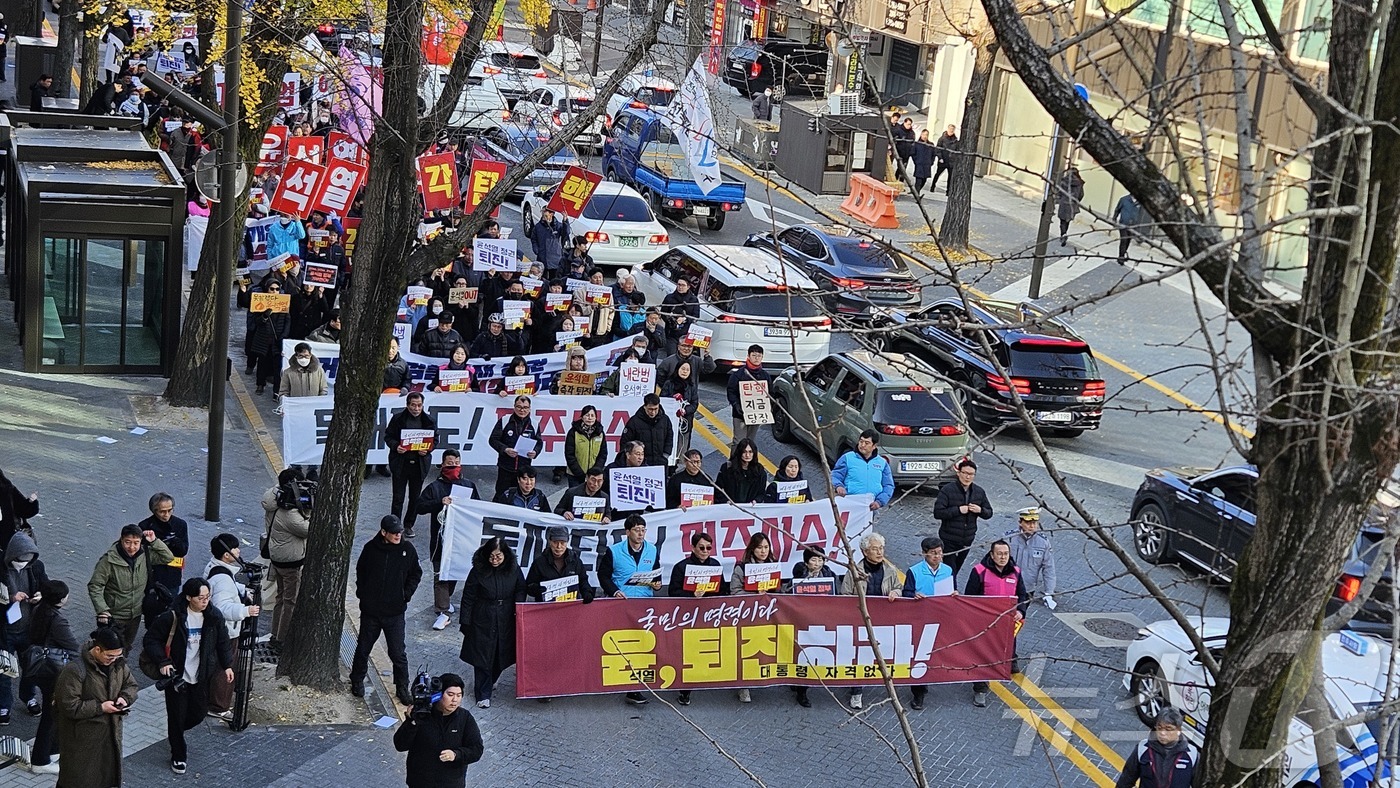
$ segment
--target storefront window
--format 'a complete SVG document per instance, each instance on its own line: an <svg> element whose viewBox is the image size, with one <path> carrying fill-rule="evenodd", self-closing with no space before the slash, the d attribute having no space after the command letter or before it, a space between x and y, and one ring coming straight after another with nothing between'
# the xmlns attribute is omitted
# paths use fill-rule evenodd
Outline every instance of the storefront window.
<svg viewBox="0 0 1400 788"><path fill-rule="evenodd" d="M81 272L80 241L76 239L47 237L42 242L44 284L42 366L77 364L79 360L80 348L80 284Z"/></svg>

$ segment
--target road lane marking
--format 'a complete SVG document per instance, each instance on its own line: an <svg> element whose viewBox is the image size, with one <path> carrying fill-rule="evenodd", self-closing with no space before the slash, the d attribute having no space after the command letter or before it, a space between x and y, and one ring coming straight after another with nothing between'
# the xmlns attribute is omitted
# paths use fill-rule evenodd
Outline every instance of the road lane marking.
<svg viewBox="0 0 1400 788"><path fill-rule="evenodd" d="M1103 258L1089 259L1077 256L1071 256L1057 261L1044 268L1040 292L1044 295L1050 293L1088 273L1096 270L1104 264ZM1031 277L1026 276L992 294L993 299L1018 302L1028 297Z"/></svg>
<svg viewBox="0 0 1400 788"><path fill-rule="evenodd" d="M703 416L712 424L717 431L731 441L734 437L732 430L719 419L715 414L702 404L698 408L698 413ZM771 474L776 473L776 465L759 451L756 456L761 465ZM727 445L719 443L713 435L708 435L715 444L720 447L727 458L730 450ZM710 430L704 429L707 434Z"/></svg>
<svg viewBox="0 0 1400 788"><path fill-rule="evenodd" d="M1033 700L1037 702L1047 710L1058 720L1099 754L1109 766L1121 771L1124 765L1124 759L1114 750L1095 735L1088 727L1059 705L1041 688L1022 674L1014 674L1012 680L1018 686Z"/></svg>
<svg viewBox="0 0 1400 788"><path fill-rule="evenodd" d="M1151 469L1101 458L1080 451L1056 446L1054 450L1054 460L1060 472L1129 490L1136 490L1141 484L1145 473ZM987 450L1006 459L1043 469L1045 464L1032 445L1008 443Z"/></svg>
<svg viewBox="0 0 1400 788"><path fill-rule="evenodd" d="M1032 710L1000 682L990 682L989 686L992 692L1054 749L1065 757L1094 783L1102 788L1113 788L1116 782L1093 763L1045 720Z"/></svg>

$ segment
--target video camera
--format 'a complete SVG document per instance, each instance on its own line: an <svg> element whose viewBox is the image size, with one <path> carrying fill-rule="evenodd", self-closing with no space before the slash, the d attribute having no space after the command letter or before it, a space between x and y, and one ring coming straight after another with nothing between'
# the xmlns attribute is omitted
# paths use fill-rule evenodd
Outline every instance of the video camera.
<svg viewBox="0 0 1400 788"><path fill-rule="evenodd" d="M442 690L442 684L439 677L431 676L425 671L418 674L411 687L412 705L409 713L413 719L420 721L428 718L432 711L432 706L441 698Z"/></svg>
<svg viewBox="0 0 1400 788"><path fill-rule="evenodd" d="M318 482L303 479L284 484L279 487L277 494L277 505L283 509L296 509L309 512L313 507L318 486Z"/></svg>

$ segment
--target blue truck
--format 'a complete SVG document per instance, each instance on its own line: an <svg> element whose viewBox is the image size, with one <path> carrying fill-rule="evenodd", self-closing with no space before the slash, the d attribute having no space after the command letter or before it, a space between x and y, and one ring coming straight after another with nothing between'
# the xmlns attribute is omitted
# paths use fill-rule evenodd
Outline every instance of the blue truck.
<svg viewBox="0 0 1400 788"><path fill-rule="evenodd" d="M745 199L745 183L725 179L706 195L696 183L683 146L659 115L649 110L628 107L615 114L604 146L602 164L604 175L610 180L626 184L637 190L659 216L675 220L692 216L703 220L710 230L723 228L727 212L742 210Z"/></svg>

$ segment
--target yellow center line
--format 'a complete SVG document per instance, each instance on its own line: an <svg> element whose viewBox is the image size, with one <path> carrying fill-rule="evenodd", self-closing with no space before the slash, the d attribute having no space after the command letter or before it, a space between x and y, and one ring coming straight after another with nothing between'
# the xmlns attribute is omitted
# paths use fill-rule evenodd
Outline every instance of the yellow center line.
<svg viewBox="0 0 1400 788"><path fill-rule="evenodd" d="M1013 680L1031 699L1039 703L1074 734L1078 736L1102 757L1114 769L1121 771L1125 760L1108 745L1101 740L1080 721L1050 698L1047 693L1024 675L1014 674Z"/></svg>
<svg viewBox="0 0 1400 788"><path fill-rule="evenodd" d="M718 432L732 442L734 436L732 430L715 414L703 405L698 405L698 413L710 422ZM721 442L707 429L701 428L708 439L719 448L722 454L728 457L730 451L729 446ZM775 464L767 458L761 452L757 452L757 458L761 465L771 474L776 473L777 468ZM693 422L693 429L699 425Z"/></svg>
<svg viewBox="0 0 1400 788"><path fill-rule="evenodd" d="M1096 784L1102 788L1113 788L1116 781L1101 770L1050 725L1033 711L1000 682L991 682L990 688L1007 706L1050 745L1054 749L1065 757Z"/></svg>

